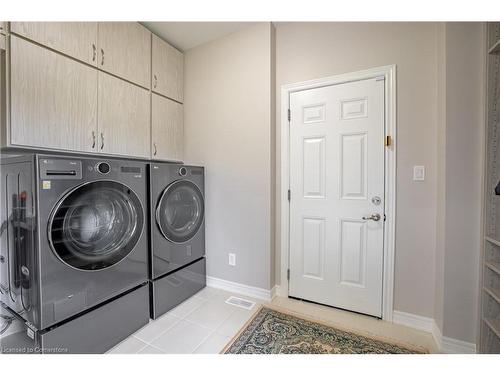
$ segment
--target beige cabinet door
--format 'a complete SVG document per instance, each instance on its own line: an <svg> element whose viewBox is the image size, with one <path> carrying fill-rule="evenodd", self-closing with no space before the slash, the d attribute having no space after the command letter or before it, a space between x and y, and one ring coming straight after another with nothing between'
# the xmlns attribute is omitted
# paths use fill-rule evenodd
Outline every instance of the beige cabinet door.
<svg viewBox="0 0 500 375"><path fill-rule="evenodd" d="M93 140L97 135L97 70L81 63L31 43L15 36L11 36L11 78L11 93L10 144L20 146L28 146L79 151L94 151L97 146Z"/></svg>
<svg viewBox="0 0 500 375"><path fill-rule="evenodd" d="M79 60L92 65L97 65L97 22L11 22L11 32L15 33L29 39Z"/></svg>
<svg viewBox="0 0 500 375"><path fill-rule="evenodd" d="M104 153L130 156L149 157L150 153L150 95L149 91L112 76L103 72L99 72L98 95L99 100L98 111L99 145L99 151Z"/></svg>
<svg viewBox="0 0 500 375"><path fill-rule="evenodd" d="M183 75L184 55L179 51L155 35L153 33L152 44L152 70L153 74L152 81L152 90L158 93L173 99L179 102L183 102Z"/></svg>
<svg viewBox="0 0 500 375"><path fill-rule="evenodd" d="M184 141L183 118L183 105L158 95L152 93L152 158L162 160L179 161L183 161L183 145Z"/></svg>
<svg viewBox="0 0 500 375"><path fill-rule="evenodd" d="M98 67L103 70L144 87L150 88L151 60L151 33L138 23L132 22L105 22L99 23L98 38Z"/></svg>

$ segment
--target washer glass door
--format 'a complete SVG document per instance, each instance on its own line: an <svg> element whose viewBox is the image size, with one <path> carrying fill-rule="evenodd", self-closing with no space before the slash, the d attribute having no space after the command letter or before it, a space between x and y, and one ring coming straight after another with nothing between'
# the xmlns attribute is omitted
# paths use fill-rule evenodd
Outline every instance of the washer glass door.
<svg viewBox="0 0 500 375"><path fill-rule="evenodd" d="M99 270L112 266L126 257L134 248L141 235L144 222L142 206L139 199L135 193L125 185L112 181L97 181L81 185L67 193L56 205L51 216L48 229L49 241L54 252L65 263L75 268L85 270Z"/></svg>
<svg viewBox="0 0 500 375"><path fill-rule="evenodd" d="M196 235L203 222L204 216L204 203L202 194L198 187L190 181L184 180L178 180L169 185L164 191L158 203L156 211L156 220L161 232L166 239L175 243L183 243L188 241Z"/></svg>

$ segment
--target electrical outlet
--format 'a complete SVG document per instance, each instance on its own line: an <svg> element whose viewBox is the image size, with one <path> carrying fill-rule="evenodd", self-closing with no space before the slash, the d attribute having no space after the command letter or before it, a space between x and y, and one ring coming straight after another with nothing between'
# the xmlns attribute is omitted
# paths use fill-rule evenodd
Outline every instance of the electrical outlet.
<svg viewBox="0 0 500 375"><path fill-rule="evenodd" d="M228 256L228 262L230 266L235 266L236 264L236 257L235 253L229 253Z"/></svg>

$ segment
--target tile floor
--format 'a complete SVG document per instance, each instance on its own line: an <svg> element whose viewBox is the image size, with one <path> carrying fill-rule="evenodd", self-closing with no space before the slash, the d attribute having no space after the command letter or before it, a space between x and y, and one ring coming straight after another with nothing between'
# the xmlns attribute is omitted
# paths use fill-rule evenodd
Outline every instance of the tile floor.
<svg viewBox="0 0 500 375"><path fill-rule="evenodd" d="M257 310L264 301L244 296L242 298L257 302L251 311L224 303L231 296L239 296L236 294L208 287L156 320L153 321L113 348L108 353L126 354L139 353L153 354L170 353L214 353L219 353L244 325ZM432 353L437 352L436 346L431 334L403 326L390 323L374 318L315 304L282 297L275 297L270 304L334 326L343 329L396 342L425 347Z"/></svg>
<svg viewBox="0 0 500 375"><path fill-rule="evenodd" d="M117 353L121 354L140 353L154 354L167 353L175 354L188 353L219 353L251 317L263 302L246 296L240 296L256 303L252 310L248 310L224 303L229 297L236 294L212 288L207 287L158 319L153 321L113 348L107 353Z"/></svg>

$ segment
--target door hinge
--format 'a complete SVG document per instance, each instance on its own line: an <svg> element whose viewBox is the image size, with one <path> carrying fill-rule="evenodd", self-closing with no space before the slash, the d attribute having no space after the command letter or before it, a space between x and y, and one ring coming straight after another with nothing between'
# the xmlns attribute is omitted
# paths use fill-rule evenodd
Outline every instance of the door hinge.
<svg viewBox="0 0 500 375"><path fill-rule="evenodd" d="M287 114L288 112L288 120L290 123L291 119L291 111L289 108Z"/></svg>
<svg viewBox="0 0 500 375"><path fill-rule="evenodd" d="M290 269L287 269L287 280L290 280Z"/></svg>
<svg viewBox="0 0 500 375"><path fill-rule="evenodd" d="M392 137L390 135L386 135L388 136L385 136L384 140L384 144L387 148L388 147L392 146Z"/></svg>
<svg viewBox="0 0 500 375"><path fill-rule="evenodd" d="M288 202L289 201L291 201L291 190L289 189L287 193Z"/></svg>
<svg viewBox="0 0 500 375"><path fill-rule="evenodd" d="M384 214L384 223L386 220L386 214Z"/></svg>

